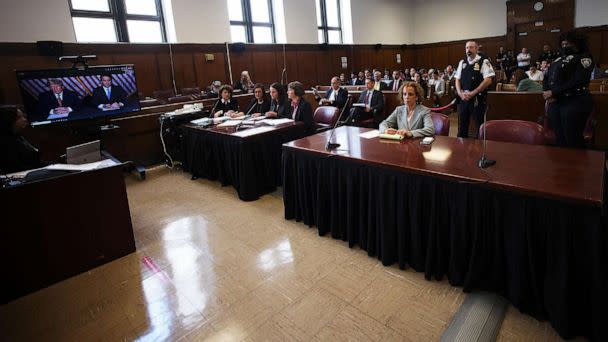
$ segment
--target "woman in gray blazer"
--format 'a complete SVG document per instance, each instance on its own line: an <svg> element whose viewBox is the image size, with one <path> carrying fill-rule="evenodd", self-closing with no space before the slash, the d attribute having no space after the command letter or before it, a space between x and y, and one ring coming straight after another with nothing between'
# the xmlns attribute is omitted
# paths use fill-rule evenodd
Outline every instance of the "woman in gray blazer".
<svg viewBox="0 0 608 342"><path fill-rule="evenodd" d="M418 83L412 82L406 82L399 90L399 95L403 105L397 107L389 117L380 123L380 133L395 134L399 134L407 138L416 138L420 137L433 136L435 132L430 110L426 107L420 104L422 101L424 92L422 88Z"/></svg>

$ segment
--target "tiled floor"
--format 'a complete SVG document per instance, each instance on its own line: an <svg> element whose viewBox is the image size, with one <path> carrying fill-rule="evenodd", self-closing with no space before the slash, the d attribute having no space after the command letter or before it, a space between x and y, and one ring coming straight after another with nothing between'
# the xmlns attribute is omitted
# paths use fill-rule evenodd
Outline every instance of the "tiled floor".
<svg viewBox="0 0 608 342"><path fill-rule="evenodd" d="M117 341L138 339L144 341L178 340L247 341L431 341L438 340L466 295L459 288L451 287L447 282L425 281L423 274L382 265L363 251L349 248L341 241L318 236L315 230L298 223L283 220L283 206L280 192L265 196L254 202L241 202L232 187L220 187L218 183L205 180L191 181L188 175L161 167L148 172L147 180L141 182L127 176L129 199L138 252L0 307L0 327L1 341ZM559 339L551 327L509 308L498 341L555 341Z"/></svg>

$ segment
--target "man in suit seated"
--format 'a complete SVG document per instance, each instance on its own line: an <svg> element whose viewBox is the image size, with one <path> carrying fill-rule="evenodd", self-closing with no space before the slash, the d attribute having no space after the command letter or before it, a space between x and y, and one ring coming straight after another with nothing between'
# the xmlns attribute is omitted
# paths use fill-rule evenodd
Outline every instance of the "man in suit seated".
<svg viewBox="0 0 608 342"><path fill-rule="evenodd" d="M384 106L384 97L382 93L374 89L375 83L374 79L368 78L366 81L366 89L362 91L357 102L358 106L354 105L350 112L348 122L359 122L373 117L374 119L375 127L379 124Z"/></svg>
<svg viewBox="0 0 608 342"><path fill-rule="evenodd" d="M51 78L48 82L49 90L40 94L39 97L38 110L38 114L44 117L48 117L49 119L62 117L66 117L73 111L80 109L81 105L81 100L75 92L65 88L61 79Z"/></svg>
<svg viewBox="0 0 608 342"><path fill-rule="evenodd" d="M389 89L390 89L395 92L399 91L399 89L401 86L403 81L402 80L400 76L400 72L398 71L393 71L392 76L392 81L390 82Z"/></svg>
<svg viewBox="0 0 608 342"><path fill-rule="evenodd" d="M122 108L127 98L127 93L121 86L112 84L112 75L108 74L101 75L101 85L93 90L92 99L91 101L94 106L101 110L114 110Z"/></svg>
<svg viewBox="0 0 608 342"><path fill-rule="evenodd" d="M389 86L384 82L382 80L382 73L379 71L375 71L373 75L374 75L374 79L375 83L374 89L378 91L389 90Z"/></svg>
<svg viewBox="0 0 608 342"><path fill-rule="evenodd" d="M331 87L326 93L324 98L319 97L315 90L315 98L319 103L320 106L333 106L342 109L346 103L349 92L339 86L341 85L340 80L336 77L331 78Z"/></svg>

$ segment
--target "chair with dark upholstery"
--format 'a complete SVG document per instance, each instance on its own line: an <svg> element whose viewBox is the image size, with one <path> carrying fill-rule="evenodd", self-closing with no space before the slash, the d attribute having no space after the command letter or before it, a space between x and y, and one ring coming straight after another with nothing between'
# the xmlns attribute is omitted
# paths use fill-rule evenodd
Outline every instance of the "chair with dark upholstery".
<svg viewBox="0 0 608 342"><path fill-rule="evenodd" d="M317 132L320 132L331 129L338 119L340 112L338 108L333 106L319 106L315 111L313 117L315 123L317 128Z"/></svg>
<svg viewBox="0 0 608 342"><path fill-rule="evenodd" d="M479 138L483 140L485 134L487 140L499 141L525 144L540 145L545 144L545 140L542 126L535 122L519 120L490 120L481 125L480 130Z"/></svg>
<svg viewBox="0 0 608 342"><path fill-rule="evenodd" d="M538 122L542 124L543 128L543 132L546 144L555 145L556 143L556 138L554 130L551 128L549 123L548 108L551 104L549 102L545 102L545 115L539 118ZM594 112L592 112L588 118L583 133L584 140L587 145L591 145L594 143L595 127L597 123L594 117Z"/></svg>
<svg viewBox="0 0 608 342"><path fill-rule="evenodd" d="M448 136L449 136L450 124L450 120L448 116L440 113L436 113L432 112L431 114L435 130L435 135Z"/></svg>

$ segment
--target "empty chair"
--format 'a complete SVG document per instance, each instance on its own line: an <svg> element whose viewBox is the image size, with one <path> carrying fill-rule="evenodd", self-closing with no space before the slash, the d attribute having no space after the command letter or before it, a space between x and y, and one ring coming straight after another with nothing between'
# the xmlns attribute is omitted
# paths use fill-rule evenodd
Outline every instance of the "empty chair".
<svg viewBox="0 0 608 342"><path fill-rule="evenodd" d="M491 120L493 121L488 121L481 125L479 135L480 139L484 139L484 133L487 140L539 145L545 144L545 140L544 136L543 127L537 123L529 121L517 120Z"/></svg>
<svg viewBox="0 0 608 342"><path fill-rule="evenodd" d="M314 113L313 119L317 127L317 132L321 132L332 128L338 119L340 112L338 108L333 106L318 106Z"/></svg>
<svg viewBox="0 0 608 342"><path fill-rule="evenodd" d="M448 136L449 136L450 122L449 116L439 113L432 112L431 114L435 130L435 135Z"/></svg>

